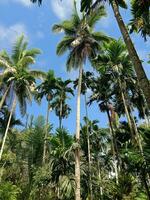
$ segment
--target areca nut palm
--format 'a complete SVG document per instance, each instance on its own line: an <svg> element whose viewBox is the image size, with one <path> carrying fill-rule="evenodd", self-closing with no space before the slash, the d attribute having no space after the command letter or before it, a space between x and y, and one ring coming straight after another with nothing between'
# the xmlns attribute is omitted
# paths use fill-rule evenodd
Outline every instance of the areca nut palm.
<svg viewBox="0 0 150 200"><path fill-rule="evenodd" d="M132 84L134 84L133 79L134 81L135 75L132 64L129 58L129 56L126 50L126 46L123 44L121 40L116 41L115 39L108 44L105 44L105 51L103 55L102 54L98 56L98 58L97 62L100 70L100 68L106 68L101 70L106 72L103 73L108 73L112 75L112 82L114 85L116 81L117 87L117 91L119 85L120 93L123 103L125 112L127 117L130 130L132 137L132 139L136 141L137 143L142 157L143 155L143 149L140 137L134 120L131 116L132 112L131 112L128 91L128 83L132 81ZM147 191L148 196L149 196L149 191ZM145 187L146 189L147 190L147 187Z"/></svg>
<svg viewBox="0 0 150 200"><path fill-rule="evenodd" d="M76 141L79 145L80 141L80 97L81 91L82 77L83 65L86 61L88 59L90 60L96 56L96 54L100 47L100 45L103 41L107 41L109 40L107 36L106 36L102 33L98 32L94 32L93 28L96 23L101 17L105 15L104 7L102 6L98 8L98 11L93 12L89 15L85 17L86 16L82 16L81 19L78 14L75 5L75 7L74 11L70 20L66 20L59 24L54 25L53 27L53 31L55 32L59 32L64 31L65 35L60 43L58 44L57 49L57 54L60 55L65 54L63 53L68 52L68 56L66 64L67 70L69 71L72 69L79 69L78 88L77 97L76 130ZM75 151L75 169L76 185L75 198L76 200L80 200L80 151L79 146Z"/></svg>
<svg viewBox="0 0 150 200"><path fill-rule="evenodd" d="M31 102L32 98L32 90L37 78L42 78L44 75L44 73L40 71L34 70L30 70L30 65L35 63L35 59L38 54L40 54L40 50L35 48L31 49L27 49L28 44L27 40L26 42L23 35L19 37L18 37L13 47L11 56L5 51L0 52L0 66L2 70L0 77L2 81L9 89L8 91L6 88L7 96L9 92L10 92L12 96L12 103L10 111L10 114L5 132L3 139L2 144L0 151L0 159L1 161L3 150L4 150L4 146L7 136L11 119L16 107L16 103L18 102L20 107L21 114L23 115L26 113L27 101Z"/></svg>
<svg viewBox="0 0 150 200"><path fill-rule="evenodd" d="M112 82L114 85L116 81L117 87L119 86L121 94L122 102L123 100L124 109L126 114L132 137L134 140L134 136L133 129L127 106L127 102L126 93L127 88L123 88L125 87L124 84L125 84L134 77L135 77L135 73L134 72L133 67L126 49L126 47L123 43L122 40L119 39L118 41L116 40L111 41L109 44L105 44L104 47L104 54L99 55L97 58L97 66L100 73L109 73L111 76Z"/></svg>
<svg viewBox="0 0 150 200"><path fill-rule="evenodd" d="M44 143L43 156L43 164L45 163L46 159L47 142L48 132L49 119L49 115L51 107L51 102L54 97L55 92L56 88L57 79L56 78L53 70L49 70L46 75L45 78L41 84L37 86L36 91L37 89L37 94L35 96L36 100L40 102L44 96L45 97L46 97L47 102L47 106L46 121L46 127Z"/></svg>
<svg viewBox="0 0 150 200"><path fill-rule="evenodd" d="M141 89L142 89L146 99L149 108L150 110L150 84L146 74L142 65L142 63L135 48L127 29L125 24L120 13L119 7L126 8L127 8L127 4L126 4L125 0L108 0L111 6L122 35L125 43L127 47L129 54L131 60L133 64L137 77L140 84ZM88 13L92 10L96 8L97 8L97 6L101 5L101 3L105 1L101 0L95 0L97 1L89 0L81 0L81 11L85 11ZM143 7L146 11L148 9L144 7ZM143 11L141 8L141 12L143 13ZM144 2L146 1L141 1Z"/></svg>
<svg viewBox="0 0 150 200"><path fill-rule="evenodd" d="M142 37L146 40L150 35L150 1L144 0L145 1L137 0L131 0L131 12L133 17L130 21L129 25L131 26L130 33L135 32L141 32Z"/></svg>
<svg viewBox="0 0 150 200"><path fill-rule="evenodd" d="M55 98L53 102L52 101L52 106L55 110L56 115L59 117L59 128L63 127L62 126L62 119L67 118L71 110L71 109L67 103L66 105L66 100L69 99L69 94L73 95L74 97L74 94L73 89L68 85L73 81L69 80L70 79L63 81L60 77L57 82L57 87L55 95Z"/></svg>

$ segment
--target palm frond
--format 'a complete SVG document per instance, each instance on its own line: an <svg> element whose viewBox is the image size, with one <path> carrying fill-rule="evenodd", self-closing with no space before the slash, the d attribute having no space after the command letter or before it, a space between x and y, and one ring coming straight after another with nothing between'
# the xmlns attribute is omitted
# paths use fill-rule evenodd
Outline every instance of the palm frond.
<svg viewBox="0 0 150 200"><path fill-rule="evenodd" d="M33 70L31 70L30 73L30 75L34 77L34 78L38 78L44 80L46 77L46 73L41 71Z"/></svg>
<svg viewBox="0 0 150 200"><path fill-rule="evenodd" d="M90 26L88 27L93 27L101 18L106 16L106 12L104 6L99 6L99 7L90 13L90 15L87 15L87 24Z"/></svg>
<svg viewBox="0 0 150 200"><path fill-rule="evenodd" d="M65 36L62 41L58 44L57 49L56 53L57 51L57 55L61 55L65 53L69 48L70 46L71 48L71 44L74 40L74 37L66 36Z"/></svg>
<svg viewBox="0 0 150 200"><path fill-rule="evenodd" d="M20 56L21 56L22 51L22 47L24 40L24 35L21 35L21 36L17 38L16 42L14 44L12 52L12 58L15 64L16 62L17 64L17 60L18 61Z"/></svg>
<svg viewBox="0 0 150 200"><path fill-rule="evenodd" d="M11 65L6 61L8 60L6 60L2 57L0 55L0 67L3 68L11 69Z"/></svg>
<svg viewBox="0 0 150 200"><path fill-rule="evenodd" d="M26 56L30 56L34 58L39 54L41 54L41 50L36 48L33 48L29 50L24 50L23 55Z"/></svg>
<svg viewBox="0 0 150 200"><path fill-rule="evenodd" d="M25 65L25 67L31 64L34 64L35 62L34 58L30 56L26 56L24 57L23 57L19 60L18 65L22 67L24 67Z"/></svg>
<svg viewBox="0 0 150 200"><path fill-rule="evenodd" d="M3 49L0 53L0 57L4 59L6 61L7 61L8 64L11 65L13 64L10 57L9 57L8 53L4 50Z"/></svg>

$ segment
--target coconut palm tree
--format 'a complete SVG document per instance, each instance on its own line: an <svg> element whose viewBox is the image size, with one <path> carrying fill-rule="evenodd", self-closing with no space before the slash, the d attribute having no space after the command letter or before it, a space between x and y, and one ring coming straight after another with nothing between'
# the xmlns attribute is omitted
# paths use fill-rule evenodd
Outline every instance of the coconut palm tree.
<svg viewBox="0 0 150 200"><path fill-rule="evenodd" d="M69 54L66 62L67 70L69 71L73 69L79 69L78 87L77 98L77 106L76 129L76 142L79 143L80 141L80 100L81 90L82 78L83 66L87 59L91 59L95 57L97 52L100 48L100 44L104 41L108 41L108 37L107 37L103 34L99 32L94 32L93 30L94 26L99 19L103 16L105 15L104 7L102 6L97 9L99 10L92 13L91 14L91 15L85 17L84 15L81 19L78 14L75 5L75 7L74 11L70 20L63 21L61 24L57 24L53 26L53 31L55 32L59 32L64 31L65 35L60 43L58 44L57 49L57 54L60 55L64 54L65 52L69 50ZM80 200L80 151L79 147L78 147L75 152L75 167L76 185L75 198L76 200Z"/></svg>
<svg viewBox="0 0 150 200"><path fill-rule="evenodd" d="M149 108L150 110L150 85L142 64L141 60L140 60L133 43L131 39L125 24L120 13L119 7L127 8L127 6L124 0L111 0L113 1L108 1L110 4L112 8L117 22L123 37L123 38L128 50L130 58L133 64L138 80L140 84L141 89L142 89L146 99ZM97 1L89 0L81 0L81 11L86 11L88 14L92 8L93 9L97 8L98 4L102 3L104 1L102 0L95 0ZM144 5L145 10L149 9L148 8L147 9ZM148 1L141 1L145 3ZM140 1L136 1L136 2L140 2Z"/></svg>
<svg viewBox="0 0 150 200"><path fill-rule="evenodd" d="M18 38L13 47L12 54L10 57L5 50L0 53L0 65L2 69L2 72L0 76L2 82L6 83L7 88L11 89L10 90L12 103L11 105L10 114L5 132L3 139L2 144L0 151L0 159L1 161L3 151L9 128L11 120L12 117L16 107L17 102L19 103L21 114L23 115L26 113L27 101L31 102L32 98L32 91L33 87L35 84L36 78L41 78L45 75L44 74L43 72L34 70L30 70L29 67L30 65L35 63L35 59L38 54L40 53L40 49L29 49L28 51L27 47L28 43L24 40L24 36L23 35Z"/></svg>
<svg viewBox="0 0 150 200"><path fill-rule="evenodd" d="M89 172L89 178L90 192L90 196L91 200L93 199L92 196L93 196L92 193L92 189L91 172L91 159L90 144L89 131L88 124L89 126L88 120L88 116L87 99L87 91L90 87L91 82L92 84L93 78L92 80L93 74L93 73L88 71L87 72L83 72L82 76L81 93L83 96L84 94L85 111L85 115L86 117L84 118L86 123L86 129L87 135L86 140L87 140L88 156ZM74 82L74 87L75 89L78 85L78 77Z"/></svg>
<svg viewBox="0 0 150 200"><path fill-rule="evenodd" d="M71 111L71 109L67 103L66 105L66 100L69 99L68 93L69 94L74 95L74 93L72 89L69 85L72 81L70 80L63 81L60 77L57 82L57 88L55 94L55 98L53 102L52 103L52 108L56 110L55 111L56 114L59 118L59 128L62 128L62 121L63 119L68 117L68 116Z"/></svg>
<svg viewBox="0 0 150 200"><path fill-rule="evenodd" d="M43 158L43 164L45 163L46 157L47 143L48 131L49 117L49 113L51 109L51 101L53 100L56 88L57 79L56 78L54 74L54 71L53 70L49 70L46 75L45 78L41 84L36 88L37 92L35 95L35 99L39 102L41 102L42 98L45 97L46 97L47 102L47 106L46 123L45 139L44 143Z"/></svg>

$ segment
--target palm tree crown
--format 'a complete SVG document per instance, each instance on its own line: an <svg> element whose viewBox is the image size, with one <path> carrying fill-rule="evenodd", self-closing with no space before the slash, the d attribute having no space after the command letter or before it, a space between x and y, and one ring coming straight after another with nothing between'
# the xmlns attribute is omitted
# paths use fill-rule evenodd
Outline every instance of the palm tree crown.
<svg viewBox="0 0 150 200"><path fill-rule="evenodd" d="M57 54L60 55L64 54L68 49L70 52L68 56L66 66L67 64L67 70L70 70L69 71L73 68L75 69L80 67L86 60L88 58L90 59L95 57L96 53L99 49L100 48L99 44L103 41L107 41L109 40L107 36L100 32L94 32L93 29L96 23L101 17L105 16L104 6L98 7L98 11L94 12L90 15L86 17L84 16L80 19L75 6L74 11L70 20L63 21L61 24L57 24L53 26L53 31L55 32L59 32L64 31L65 35L61 42L58 44L57 49Z"/></svg>
<svg viewBox="0 0 150 200"><path fill-rule="evenodd" d="M26 100L27 100L31 101L32 97L32 90L34 89L36 78L42 78L44 75L44 73L40 71L35 70L31 70L29 69L30 65L35 63L35 59L38 54L40 54L40 50L35 48L31 49L28 50L27 47L28 43L24 40L24 36L22 34L17 40L13 47L12 51L12 55L10 57L8 54L5 50L0 52L0 67L2 68L2 72L0 76L2 83L5 83L6 87L10 87L10 92L12 91L17 97L21 110L21 114L24 115L26 111Z"/></svg>

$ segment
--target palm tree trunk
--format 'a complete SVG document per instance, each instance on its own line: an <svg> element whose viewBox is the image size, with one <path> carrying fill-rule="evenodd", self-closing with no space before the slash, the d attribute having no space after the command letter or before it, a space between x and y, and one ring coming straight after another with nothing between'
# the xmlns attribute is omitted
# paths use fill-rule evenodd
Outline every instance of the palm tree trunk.
<svg viewBox="0 0 150 200"><path fill-rule="evenodd" d="M80 66L79 71L78 87L77 100L77 105L76 122L76 144L77 142L79 146L80 144L80 100L81 92L82 76L82 68L84 67ZM80 200L80 147L78 146L75 151L75 179L76 183L75 196L75 200Z"/></svg>
<svg viewBox="0 0 150 200"><path fill-rule="evenodd" d="M62 102L61 100L60 106L60 110L59 123L59 127L61 130L62 126Z"/></svg>
<svg viewBox="0 0 150 200"><path fill-rule="evenodd" d="M119 160L118 150L115 138L115 135L113 127L111 120L110 114L108 109L106 110L109 122L110 130L112 137L112 151L113 153L114 167L116 179L116 184L120 183L119 182L118 173L118 169L116 161L116 158L118 162Z"/></svg>
<svg viewBox="0 0 150 200"><path fill-rule="evenodd" d="M122 86L121 80L119 78L118 80L121 93L121 95L124 107L126 116L128 123L131 134L131 135L133 142L135 138L134 131L132 125L131 118L130 120L130 116L127 106L127 104L124 92Z"/></svg>
<svg viewBox="0 0 150 200"><path fill-rule="evenodd" d="M103 200L103 191L102 182L101 169L100 164L98 158L97 159L97 163L98 171L98 175L100 182L99 188L100 194L100 200Z"/></svg>
<svg viewBox="0 0 150 200"><path fill-rule="evenodd" d="M145 108L142 104L142 109L144 117L145 123L147 128L149 128L149 126L150 126L148 117L145 111Z"/></svg>
<svg viewBox="0 0 150 200"><path fill-rule="evenodd" d="M46 159L47 142L48 132L49 115L50 106L50 102L48 101L47 109L46 120L46 129L44 139L43 155L43 157L42 162L44 166Z"/></svg>
<svg viewBox="0 0 150 200"><path fill-rule="evenodd" d="M4 103L6 99L6 98L11 86L9 86L6 90L3 96L2 97L1 101L0 102L0 110L1 110Z"/></svg>
<svg viewBox="0 0 150 200"><path fill-rule="evenodd" d="M150 200L150 192L148 184L146 178L146 173L144 169L141 170L142 172L141 171L142 181L144 185L147 195L148 200Z"/></svg>
<svg viewBox="0 0 150 200"><path fill-rule="evenodd" d="M1 148L0 153L0 161L1 161L4 148L4 147L8 133L9 128L12 116L15 109L17 100L16 96L15 94L14 98L11 109L10 114L7 125L3 139Z"/></svg>
<svg viewBox="0 0 150 200"><path fill-rule="evenodd" d="M89 171L89 179L90 193L90 200L94 199L93 198L92 189L92 185L91 170L91 158L90 143L89 131L88 120L88 114L87 103L86 92L84 95L85 100L85 104L86 118L86 122L87 134L87 138L88 152L88 157Z"/></svg>
<svg viewBox="0 0 150 200"><path fill-rule="evenodd" d="M140 84L141 89L142 89L146 99L149 108L150 110L150 86L149 81L144 70L141 62L134 46L131 39L126 27L123 20L121 15L119 11L119 8L116 2L116 0L112 0L114 1L110 1L111 3L112 8L117 21L125 43L127 47L131 60L134 66L135 71L139 82Z"/></svg>
<svg viewBox="0 0 150 200"><path fill-rule="evenodd" d="M142 156L143 156L143 149L140 136L138 132L137 126L135 122L135 120L132 114L131 109L130 111L130 119L131 117L132 126L134 130L137 143Z"/></svg>
<svg viewBox="0 0 150 200"><path fill-rule="evenodd" d="M135 133L136 141L140 151L142 157L143 157L146 167L147 170L147 164L144 156L142 143L141 140L140 136L138 132L137 126L136 125L135 120L132 114L130 107L129 108L130 112L130 116L133 128ZM147 174L144 169L141 169L141 171L142 181L146 191L148 199L150 200L150 192L147 181Z"/></svg>

